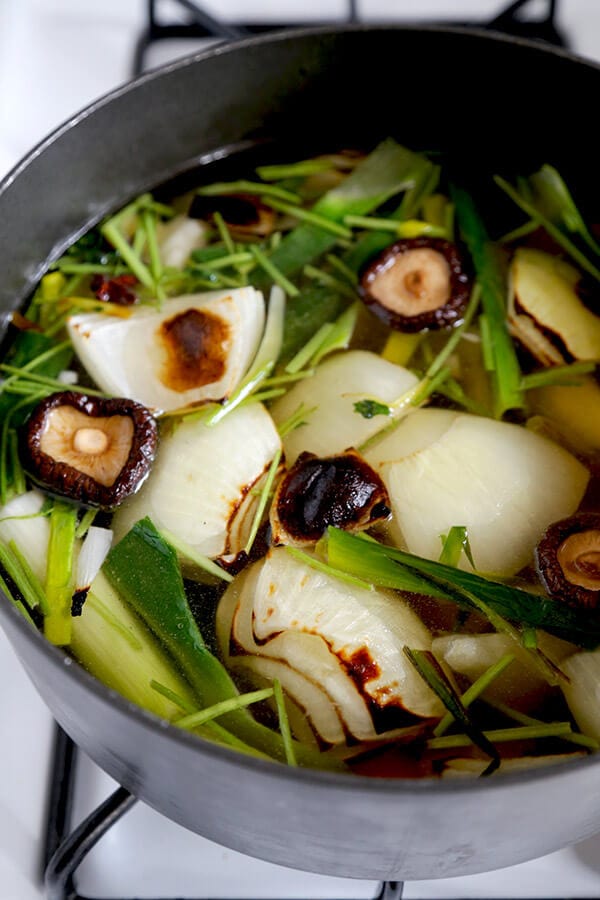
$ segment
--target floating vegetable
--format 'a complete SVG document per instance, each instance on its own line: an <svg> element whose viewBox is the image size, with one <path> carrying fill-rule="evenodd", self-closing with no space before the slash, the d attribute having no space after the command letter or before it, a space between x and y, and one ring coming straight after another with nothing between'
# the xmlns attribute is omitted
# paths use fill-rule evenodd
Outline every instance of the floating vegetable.
<svg viewBox="0 0 600 900"><path fill-rule="evenodd" d="M531 561L536 543L551 522L576 511L590 478L587 469L564 449L519 426L446 410L425 409L415 411L394 431L365 453L366 459L380 474L389 492L394 516L393 539L398 542L401 534L410 552L435 560L440 554L440 538L456 523L457 509L468 531L473 557L478 570L504 577L513 575ZM460 563L461 568L470 567L464 558Z"/></svg>
<svg viewBox="0 0 600 900"><path fill-rule="evenodd" d="M176 216L168 222L157 225L157 238L161 261L165 267L183 268L190 256L193 250L204 247L207 241L207 233L210 229L203 222L184 216Z"/></svg>
<svg viewBox="0 0 600 900"><path fill-rule="evenodd" d="M160 312L148 307L135 307L127 321L117 321L98 313L71 316L68 321L68 329L74 347L83 365L104 391L117 396L128 396L154 409L171 410L194 403L225 400L238 385L251 362L259 343L265 320L264 300L261 293L248 287L238 289L197 294L170 299L166 308Z"/></svg>
<svg viewBox="0 0 600 900"><path fill-rule="evenodd" d="M437 238L418 237L395 242L374 259L362 274L360 289L361 297L374 314L393 329L408 332L416 332L453 325L461 319L470 296L470 281L456 246L447 241Z"/></svg>
<svg viewBox="0 0 600 900"><path fill-rule="evenodd" d="M417 377L406 369L389 362L369 351L353 350L333 357L320 364L312 377L298 383L271 407L276 424L284 422L304 404L309 411L303 417L304 424L284 437L284 446L287 462L292 464L303 450L322 456L336 454L364 442L381 428L384 420L378 417L367 419L355 411L354 403L370 398L390 404L417 384Z"/></svg>
<svg viewBox="0 0 600 900"><path fill-rule="evenodd" d="M212 428L201 420L183 421L162 439L152 476L139 494L121 509L113 521L117 535L123 535L141 518L149 516L158 528L167 530L198 553L214 559L226 555L239 553L245 546L253 520L253 512L259 498L251 491L268 470L272 459L281 447L281 441L271 418L262 404L255 403L236 409Z"/></svg>
<svg viewBox="0 0 600 900"><path fill-rule="evenodd" d="M581 514L553 523L545 532L536 549L536 563L541 580L548 593L570 605L595 609L600 601L600 514Z"/></svg>
<svg viewBox="0 0 600 900"><path fill-rule="evenodd" d="M149 473L154 458L157 442L157 428L155 420L145 407L128 399L105 399L68 391L53 394L40 402L31 415L25 427L22 439L22 456L24 466L36 481L52 492L86 504L112 509L137 490Z"/></svg>
<svg viewBox="0 0 600 900"><path fill-rule="evenodd" d="M574 268L559 258L531 248L519 248L515 253L511 267L512 288L509 309L509 322L516 336L544 366L560 365L572 359L587 360L596 360L600 358L600 318L592 313L580 300L576 288L580 275Z"/></svg>
<svg viewBox="0 0 600 900"><path fill-rule="evenodd" d="M287 693L307 713L312 725L323 740L333 743L344 743L348 734L363 740L375 739L380 732L413 724L416 718L439 717L444 710L440 702L418 675L403 652L404 645L429 650L432 641L429 632L403 600L383 591L371 591L342 581L298 561L285 548L271 550L264 561L253 565L226 591L217 611L217 633L222 653L229 666L253 677L278 677Z"/></svg>
<svg viewBox="0 0 600 900"><path fill-rule="evenodd" d="M320 458L311 453L302 453L280 482L273 501L270 518L273 539L274 543L285 543L297 546L305 546L317 542L330 524L351 531L359 531L387 518L390 512L387 491L380 477L356 451L350 450L340 455Z"/></svg>

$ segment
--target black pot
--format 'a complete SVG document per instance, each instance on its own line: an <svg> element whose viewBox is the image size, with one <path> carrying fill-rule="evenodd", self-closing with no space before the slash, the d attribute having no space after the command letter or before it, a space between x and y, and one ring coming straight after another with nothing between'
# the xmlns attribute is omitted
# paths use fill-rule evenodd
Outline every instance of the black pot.
<svg viewBox="0 0 600 900"><path fill-rule="evenodd" d="M259 141L275 140L298 149L370 145L389 134L412 147L440 148L451 156L454 169L473 182L486 172L526 172L545 161L554 163L593 200L598 186L591 184L598 154L591 134L590 99L600 93L600 69L561 52L525 42L457 29L350 28L313 30L259 38L216 49L152 73L108 96L72 119L26 158L0 187L0 308L7 311L19 305L48 266L81 232L143 190L203 162ZM249 855L316 872L365 878L418 879L466 874L514 864L584 839L600 829L600 757L518 775L449 783L378 780L288 768L244 757L176 730L115 695L32 630L8 603L0 603L0 620L35 685L63 728L97 763L135 795L184 826Z"/></svg>

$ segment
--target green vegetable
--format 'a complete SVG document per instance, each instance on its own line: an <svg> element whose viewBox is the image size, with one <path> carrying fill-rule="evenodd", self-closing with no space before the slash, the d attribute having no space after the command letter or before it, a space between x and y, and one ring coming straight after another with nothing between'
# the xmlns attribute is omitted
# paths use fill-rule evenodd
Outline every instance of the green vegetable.
<svg viewBox="0 0 600 900"><path fill-rule="evenodd" d="M198 195L209 196L214 196L241 193L256 195L260 196L261 198L274 197L288 203L299 203L301 198L296 194L274 185L265 184L244 180L239 180L232 182L221 182L201 187L197 191Z"/></svg>
<svg viewBox="0 0 600 900"><path fill-rule="evenodd" d="M457 590L473 594L500 616L514 622L545 630L587 649L593 649L600 644L600 622L593 612L572 608L558 601L498 582L492 581L474 573L464 571L375 542L367 542L342 530L329 527L327 539L327 558L332 567L365 578L365 569L369 566L373 584L411 592L416 575L423 579L422 588L416 592L451 600L468 609L474 609L474 604L457 594ZM379 563L383 566L381 580L377 580L377 567ZM397 573L394 579L390 563L397 565Z"/></svg>
<svg viewBox="0 0 600 900"><path fill-rule="evenodd" d="M194 689L203 707L238 698L238 692L226 669L208 650L188 605L176 553L162 538L150 520L146 518L137 523L110 552L102 568L112 586L141 618L174 658ZM281 736L255 721L245 709L239 708L223 716L222 725L247 743L277 759L285 759L285 752ZM296 751L304 764L321 765L320 754L302 744L297 744Z"/></svg>
<svg viewBox="0 0 600 900"><path fill-rule="evenodd" d="M392 196L413 186L422 171L424 158L402 147L389 138L381 144L337 187L331 190L318 200L310 212L340 225L346 215L364 215L375 209ZM338 237L315 225L304 223L285 236L270 258L281 273L287 276L292 275L333 247Z"/></svg>
<svg viewBox="0 0 600 900"><path fill-rule="evenodd" d="M50 535L48 547L45 591L48 610L44 618L44 634L51 643L58 645L68 645L71 640L71 603L73 588L73 553L77 523L77 511L75 507L56 501L49 518L50 524Z"/></svg>
<svg viewBox="0 0 600 900"><path fill-rule="evenodd" d="M573 732L568 722L558 722L553 723L492 730L480 733L486 741L503 742L563 737L569 739ZM456 748L474 744L481 746L475 738L468 734L448 735L430 739L427 743L427 749L434 750ZM489 774L489 769L482 774ZM498 766L500 761L498 757Z"/></svg>
<svg viewBox="0 0 600 900"><path fill-rule="evenodd" d="M496 415L500 417L508 410L522 407L524 403L521 387L521 374L515 348L508 331L506 319L506 305L507 289L503 273L483 222L470 195L460 188L453 187L451 192L455 205L459 228L471 254L482 293L482 305L491 337L490 348L494 382Z"/></svg>
<svg viewBox="0 0 600 900"><path fill-rule="evenodd" d="M458 567L463 551L474 570L475 568L466 526L452 526L447 535L441 536L442 542L442 551L439 560L440 563L454 567Z"/></svg>
<svg viewBox="0 0 600 900"><path fill-rule="evenodd" d="M491 666L474 682L470 686L461 696L461 703L466 709L480 696L484 693L487 689L505 670L515 659L514 655L509 653L504 655L501 659ZM440 721L433 731L435 738L443 735L455 720L452 713L448 712Z"/></svg>
<svg viewBox="0 0 600 900"><path fill-rule="evenodd" d="M364 400L353 403L354 410L366 419L370 419L376 416L381 415L390 416L390 407L387 405L375 400L369 399Z"/></svg>
<svg viewBox="0 0 600 900"><path fill-rule="evenodd" d="M286 305L281 360L286 363L302 348L323 325L335 319L348 303L338 292L326 287L310 287L302 290L299 295Z"/></svg>
<svg viewBox="0 0 600 900"><path fill-rule="evenodd" d="M500 766L500 758L497 750L483 732L476 726L442 668L431 651L413 650L404 646L404 652L423 679L436 694L455 720L462 725L469 739L473 743L491 758L492 762L482 774L489 775ZM445 740L438 737L438 741ZM429 741L428 746L433 742Z"/></svg>

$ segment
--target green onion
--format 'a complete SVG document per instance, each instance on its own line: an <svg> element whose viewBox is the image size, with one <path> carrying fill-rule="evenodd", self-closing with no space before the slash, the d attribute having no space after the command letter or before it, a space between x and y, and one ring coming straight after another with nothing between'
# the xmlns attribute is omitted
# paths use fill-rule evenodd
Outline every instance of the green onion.
<svg viewBox="0 0 600 900"><path fill-rule="evenodd" d="M45 589L48 607L48 611L44 619L44 634L51 643L58 645L68 645L71 640L71 600L73 587L72 582L73 551L74 547L77 513L75 507L63 503L55 502L50 517L50 538L49 538Z"/></svg>
<svg viewBox="0 0 600 900"><path fill-rule="evenodd" d="M581 361L570 364L550 367L523 376L521 380L521 386L523 390L528 390L543 387L557 385L576 385L581 383L581 376L593 373L598 365L595 361Z"/></svg>
<svg viewBox="0 0 600 900"><path fill-rule="evenodd" d="M147 239L148 251L150 262L150 269L154 282L155 286L159 286L159 282L163 273L163 267L157 238L156 223L156 218L150 210L146 209L141 212L141 219Z"/></svg>
<svg viewBox="0 0 600 900"><path fill-rule="evenodd" d="M496 414L499 418L508 410L522 407L524 402L520 385L521 375L515 348L509 333L506 318L506 287L504 277L484 225L470 195L464 190L453 187L452 193L460 229L471 254L482 293L482 304L491 336L489 346L492 355Z"/></svg>
<svg viewBox="0 0 600 900"><path fill-rule="evenodd" d="M340 294L347 297L353 301L356 297L356 290L351 287L346 281L341 281L323 270L311 265L306 265L302 273L307 277L316 281L333 289Z"/></svg>
<svg viewBox="0 0 600 900"><path fill-rule="evenodd" d="M195 728L223 715L237 711L255 703L259 702L272 697L274 692L272 688L263 689L239 695L212 705L211 706L176 720L174 724L178 727L188 730Z"/></svg>
<svg viewBox="0 0 600 900"><path fill-rule="evenodd" d="M360 306L359 302L356 302L343 312L333 324L332 329L327 334L310 361L311 367L316 367L323 358L327 355L338 350L347 349L352 339L358 317Z"/></svg>
<svg viewBox="0 0 600 900"><path fill-rule="evenodd" d="M466 709L479 697L485 692L488 688L508 667L515 659L513 654L508 653L490 667L478 678L470 686L461 696L461 702ZM436 738L443 735L455 720L453 714L449 712L440 720L433 733Z"/></svg>
<svg viewBox="0 0 600 900"><path fill-rule="evenodd" d="M132 272L138 279L143 284L151 290L155 289L155 281L150 271L146 265L121 233L115 220L117 216L102 225L100 230L102 234L106 239L119 253Z"/></svg>
<svg viewBox="0 0 600 900"><path fill-rule="evenodd" d="M487 316L482 313L479 317L479 325L481 340L482 358L485 371L489 373L493 372L495 368L494 350L493 343L493 337ZM522 379L521 386L522 388Z"/></svg>
<svg viewBox="0 0 600 900"><path fill-rule="evenodd" d="M86 510L81 519L81 520L76 529L75 535L76 539L82 539L86 535L89 528L93 523L98 512L98 509L90 509Z"/></svg>
<svg viewBox="0 0 600 900"><path fill-rule="evenodd" d="M554 224L536 208L534 204L525 198L506 181L498 176L495 176L494 181L529 217L544 228L548 233L577 264L600 282L600 271L577 247L564 233L561 229Z"/></svg>
<svg viewBox="0 0 600 900"><path fill-rule="evenodd" d="M278 679L274 679L273 684L273 689L277 710L281 735L283 740L287 764L294 767L297 766L297 762L293 744L291 732L281 684Z"/></svg>
<svg viewBox="0 0 600 900"><path fill-rule="evenodd" d="M442 550L439 560L440 563L456 568L459 564L463 551L474 570L476 568L474 563L466 526L452 526L447 535L441 536L442 544Z"/></svg>
<svg viewBox="0 0 600 900"><path fill-rule="evenodd" d="M249 536L245 548L245 553L249 556L260 526L278 469L282 454L281 448L276 453L272 461L262 489L253 520Z"/></svg>
<svg viewBox="0 0 600 900"><path fill-rule="evenodd" d="M305 424L306 424L305 417L311 415L318 407L307 407L303 402L292 415L277 426L278 433L282 439L297 428Z"/></svg>
<svg viewBox="0 0 600 900"><path fill-rule="evenodd" d="M14 559L18 565L23 579L21 582L24 586L26 584L31 587L24 596L27 603L32 609L38 607L46 615L49 611L49 607L44 588L40 580L31 567L25 556L17 545L13 539L8 544L9 551L12 552ZM15 583L19 588L19 582L15 581Z"/></svg>
<svg viewBox="0 0 600 900"><path fill-rule="evenodd" d="M425 235L433 237L446 237L446 228L437 226L424 221L413 219L401 221L390 218L384 218L357 216L350 216L343 218L346 224L355 228L362 228L375 231L388 231L400 238L413 238Z"/></svg>
<svg viewBox="0 0 600 900"><path fill-rule="evenodd" d="M314 369L309 369L298 372L279 375L268 378L263 383L264 387L278 386L278 385L291 383L306 379L313 376L315 371Z"/></svg>
<svg viewBox="0 0 600 900"><path fill-rule="evenodd" d="M354 286L358 284L358 277L355 271L345 264L343 260L333 254L327 254L326 257L327 262L334 268L338 270L351 285Z"/></svg>
<svg viewBox="0 0 600 900"><path fill-rule="evenodd" d="M478 598L478 603L484 603L504 619L548 631L586 649L593 649L600 644L600 627L595 616L584 610L572 608L556 600L488 579L476 574L441 564L377 542L367 542L340 529L329 527L327 534L327 554L331 565L362 577L367 564L372 566L374 584L410 591L405 578L407 574L413 578L417 575L424 580L421 588L415 592L452 600L467 609L472 609L474 604L451 588L460 589ZM384 561L397 564L398 570L394 584L391 577L393 569L387 567L380 583L376 578L377 564Z"/></svg>
<svg viewBox="0 0 600 900"><path fill-rule="evenodd" d="M565 737L572 734L569 722L557 722L546 724L524 726L513 728L498 729L482 732L482 734L487 741L498 743L503 742ZM458 734L432 738L426 742L427 749L432 750L451 749L475 744L479 746L476 741L467 734Z"/></svg>
<svg viewBox="0 0 600 900"><path fill-rule="evenodd" d="M499 238L498 239L498 243L502 244L511 243L529 235L535 231L540 227L540 223L535 220L529 220L522 225L512 230Z"/></svg>
<svg viewBox="0 0 600 900"><path fill-rule="evenodd" d="M196 712L194 705L193 704L173 690L152 678L150 682L150 687L157 692L169 700L185 712L189 714Z"/></svg>
<svg viewBox="0 0 600 900"><path fill-rule="evenodd" d="M95 612L114 630L127 642L134 651L142 651L144 646L143 642L139 635L130 630L127 626L122 623L108 605L103 602L94 590L90 590L85 602L94 608Z"/></svg>
<svg viewBox="0 0 600 900"><path fill-rule="evenodd" d="M600 254L600 246L593 237L575 203L572 196L560 174L552 165L544 164L540 170L529 177L528 184L531 190L530 197L540 211L544 213L545 217L557 224L563 224L571 233L578 234L595 254Z"/></svg>
<svg viewBox="0 0 600 900"><path fill-rule="evenodd" d="M469 739L469 743L473 743L491 758L492 762L483 774L488 776L499 767L500 761L498 752L487 736L475 725L458 695L433 654L429 651L411 649L405 646L403 651L425 682L435 693L455 720L462 725ZM433 739L443 742L444 738ZM426 744L430 748L431 740Z"/></svg>
<svg viewBox="0 0 600 900"><path fill-rule="evenodd" d="M26 573L23 569L19 560L11 549L0 542L0 564L19 592L29 607L33 610L39 605L43 612L47 607L46 600L44 594L42 606L42 599L38 592L29 580Z"/></svg>
<svg viewBox="0 0 600 900"><path fill-rule="evenodd" d="M255 258L260 267L268 274L275 284L279 285L286 294L291 297L295 297L300 293L298 288L284 275L266 254L264 254L257 245L250 245L251 253Z"/></svg>
<svg viewBox="0 0 600 900"><path fill-rule="evenodd" d="M339 237L349 239L353 236L350 229L336 222L307 209L275 200L268 199L264 202L269 206L278 211L293 217Z"/></svg>
<svg viewBox="0 0 600 900"><path fill-rule="evenodd" d="M200 263L195 263L195 267L208 271L213 271L253 261L253 254L249 252L234 252Z"/></svg>
<svg viewBox="0 0 600 900"><path fill-rule="evenodd" d="M36 628L36 625L27 609L20 600L14 597L7 584L0 574L0 592L4 594L9 601L29 623L32 627Z"/></svg>
<svg viewBox="0 0 600 900"><path fill-rule="evenodd" d="M301 198L296 194L276 186L262 183L243 180L231 182L220 182L198 188L196 193L203 196L215 196L242 193L256 195L262 198L273 197L292 204L300 202Z"/></svg>
<svg viewBox="0 0 600 900"><path fill-rule="evenodd" d="M161 529L159 533L163 539L185 558L192 562L204 571L226 582L231 582L234 577L227 572L211 559L199 553L192 547L172 533L166 529Z"/></svg>
<svg viewBox="0 0 600 900"><path fill-rule="evenodd" d="M219 232L221 238L229 254L231 255L235 254L235 246L229 230L220 212L214 211L213 218Z"/></svg>
<svg viewBox="0 0 600 900"><path fill-rule="evenodd" d="M289 374L296 374L308 364L318 352L334 328L334 323L329 322L322 325L312 337L296 354L285 367L285 372Z"/></svg>
<svg viewBox="0 0 600 900"><path fill-rule="evenodd" d="M332 161L328 159L313 158L289 164L269 165L258 167L256 171L259 177L266 181L277 181L292 178L302 178L333 169L334 165Z"/></svg>
<svg viewBox="0 0 600 900"><path fill-rule="evenodd" d="M374 591L373 585L342 570L333 567L315 557L310 555L291 546L286 546L286 551L297 560L314 569L324 574L365 590Z"/></svg>
<svg viewBox="0 0 600 900"><path fill-rule="evenodd" d="M523 725L529 725L534 726L544 724L541 720L534 718L514 709L499 701L486 699L486 704L497 710L507 717L512 719ZM600 749L600 745L597 740L581 733L572 731L568 734L562 737L569 742L586 748L593 751Z"/></svg>

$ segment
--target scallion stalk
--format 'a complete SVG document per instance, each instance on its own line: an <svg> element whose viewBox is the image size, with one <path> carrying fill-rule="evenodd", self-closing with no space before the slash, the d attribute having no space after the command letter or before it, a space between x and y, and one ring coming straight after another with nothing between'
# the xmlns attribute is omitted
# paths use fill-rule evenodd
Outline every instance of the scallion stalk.
<svg viewBox="0 0 600 900"><path fill-rule="evenodd" d="M56 501L49 518L50 524L50 535L48 549L45 592L49 610L44 619L44 634L51 643L58 645L68 645L71 640L71 600L73 589L73 553L77 520L77 512L75 507Z"/></svg>
<svg viewBox="0 0 600 900"><path fill-rule="evenodd" d="M233 580L233 576L227 572L211 559L199 553L191 546L166 529L161 529L160 533L163 539L175 549L182 556L197 565L200 569L217 578L228 583Z"/></svg>
<svg viewBox="0 0 600 900"><path fill-rule="evenodd" d="M258 702L271 698L274 692L272 687L250 692L233 697L183 717L175 721L176 726L187 730L191 730L210 721L215 718L237 711Z"/></svg>
<svg viewBox="0 0 600 900"><path fill-rule="evenodd" d="M276 200L270 199L263 201L269 206L278 211L330 233L338 237L349 239L353 236L350 229L313 211L308 210L302 207L293 205Z"/></svg>
<svg viewBox="0 0 600 900"><path fill-rule="evenodd" d="M296 754L295 754L291 732L281 683L278 679L274 679L273 684L273 689L279 722L280 731L282 736L286 757L287 764L293 767L297 766Z"/></svg>
<svg viewBox="0 0 600 900"><path fill-rule="evenodd" d="M246 554L249 555L257 535L267 504L282 456L282 449L278 450L273 458L263 485L253 520L249 536L244 549Z"/></svg>
<svg viewBox="0 0 600 900"><path fill-rule="evenodd" d="M461 696L461 701L464 707L467 708L488 689L491 684L502 674L515 659L513 654L508 653L486 670ZM440 721L434 729L433 733L435 737L441 737L455 720L454 715L448 712Z"/></svg>
<svg viewBox="0 0 600 900"><path fill-rule="evenodd" d="M256 195L262 198L268 198L272 197L283 201L289 203L295 204L301 202L301 198L297 194L274 185L260 183L247 180L239 180L232 182L219 182L204 186L198 189L196 193L202 196L215 196L242 193Z"/></svg>
<svg viewBox="0 0 600 900"><path fill-rule="evenodd" d="M250 245L251 254L253 255L259 265L282 290L290 297L296 297L299 293L299 289L287 278L264 252L256 245Z"/></svg>
<svg viewBox="0 0 600 900"><path fill-rule="evenodd" d="M567 365L549 367L523 376L521 380L521 386L524 391L548 386L561 385L576 385L581 384L581 377L592 373L597 369L597 363L593 361L580 361Z"/></svg>
<svg viewBox="0 0 600 900"><path fill-rule="evenodd" d="M561 738L572 734L570 723L566 722L556 722L556 723L522 726L513 728L497 729L481 732L486 740L494 743L551 738ZM427 741L427 749L432 750L453 749L478 743L467 734L458 734L435 737Z"/></svg>
<svg viewBox="0 0 600 900"><path fill-rule="evenodd" d="M334 568L316 557L290 546L286 546L286 551L297 560L310 567L324 574L365 590L373 591L375 586L342 570Z"/></svg>

